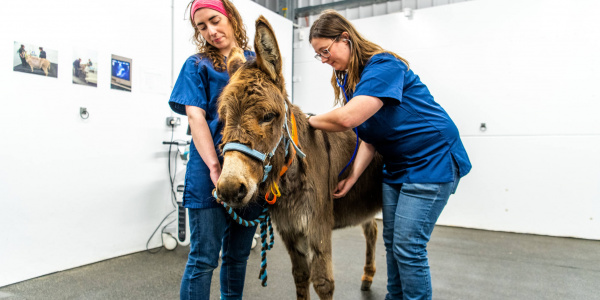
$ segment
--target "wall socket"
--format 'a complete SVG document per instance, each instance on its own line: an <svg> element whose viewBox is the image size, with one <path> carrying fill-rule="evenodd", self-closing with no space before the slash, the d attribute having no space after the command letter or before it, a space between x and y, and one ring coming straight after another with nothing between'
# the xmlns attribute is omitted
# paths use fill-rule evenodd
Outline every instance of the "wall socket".
<svg viewBox="0 0 600 300"><path fill-rule="evenodd" d="M181 119L178 117L168 117L167 116L166 121L167 126L179 126L181 123Z"/></svg>

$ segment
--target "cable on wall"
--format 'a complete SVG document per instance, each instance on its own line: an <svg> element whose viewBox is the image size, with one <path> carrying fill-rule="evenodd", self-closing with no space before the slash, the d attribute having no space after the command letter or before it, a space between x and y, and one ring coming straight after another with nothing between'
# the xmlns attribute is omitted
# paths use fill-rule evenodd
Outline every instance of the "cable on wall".
<svg viewBox="0 0 600 300"><path fill-rule="evenodd" d="M177 150L174 154L175 154L174 163L174 169L172 174L171 169L172 169L171 165L172 149L173 144L181 142L183 143L187 143L187 141L181 140L174 140L174 130L175 126L174 123L171 127L171 138L169 143L168 160L168 172L171 191L170 195L172 207L173 205L174 209L167 214L161 221L155 229L149 238L146 244L146 249L150 254L155 254L161 251L164 247L164 242L162 233L165 233L165 229L172 223L177 219L174 219L167 223L163 227L162 224L175 212L176 212L178 207L174 184L177 171L177 156L180 152L178 147ZM148 248L150 242L162 225L161 233L161 246L157 251L153 251Z"/></svg>

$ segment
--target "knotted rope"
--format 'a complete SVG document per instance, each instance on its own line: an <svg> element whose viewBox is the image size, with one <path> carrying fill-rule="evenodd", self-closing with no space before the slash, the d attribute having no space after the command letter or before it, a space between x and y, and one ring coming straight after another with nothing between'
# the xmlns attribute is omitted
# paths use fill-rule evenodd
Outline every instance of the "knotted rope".
<svg viewBox="0 0 600 300"><path fill-rule="evenodd" d="M266 288L267 284L267 264L266 251L271 250L274 244L274 238L273 229L270 216L269 215L260 223L261 231L261 240L262 244L261 253L261 267L260 272L258 277L261 281L261 285ZM267 244L267 226L268 228L270 242L271 243Z"/></svg>
<svg viewBox="0 0 600 300"><path fill-rule="evenodd" d="M225 202L221 202L227 212L234 221L236 223L243 226L248 227L252 227L260 224L260 233L262 245L261 246L261 267L260 272L258 277L261 281L261 285L266 288L267 284L267 262L266 251L271 250L274 245L274 234L271 220L270 216L268 212L268 207L265 207L259 216L255 220L249 221L245 220L241 217L234 211L232 207L228 206ZM267 245L267 230L269 234L269 242ZM214 193L215 199L216 197L216 193Z"/></svg>

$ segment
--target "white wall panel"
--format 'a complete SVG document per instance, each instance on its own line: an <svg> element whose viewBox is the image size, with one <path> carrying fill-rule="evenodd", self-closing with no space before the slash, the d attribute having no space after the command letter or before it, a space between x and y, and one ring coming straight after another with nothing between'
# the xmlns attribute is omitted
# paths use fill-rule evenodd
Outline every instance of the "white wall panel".
<svg viewBox="0 0 600 300"><path fill-rule="evenodd" d="M367 18L373 16L373 7L372 5L368 5L366 6L360 6L358 7L359 13L359 18Z"/></svg>
<svg viewBox="0 0 600 300"><path fill-rule="evenodd" d="M358 8L349 8L345 10L346 14L344 16L349 19L355 19L360 18L360 8L356 7ZM315 21L317 17L318 19L318 16L315 16ZM311 24L312 26L312 21Z"/></svg>
<svg viewBox="0 0 600 300"><path fill-rule="evenodd" d="M402 5L403 7L407 7L412 9L416 9L418 8L417 4L417 0L402 0Z"/></svg>
<svg viewBox="0 0 600 300"><path fill-rule="evenodd" d="M492 230L558 236L576 237L600 240L600 183L600 170L594 166L600 166L600 136L509 136L487 137L463 136L463 142L469 153L471 161L474 167L470 174L462 178L456 194L452 196L446 208L439 219L438 224Z"/></svg>
<svg viewBox="0 0 600 300"><path fill-rule="evenodd" d="M425 8L432 7L434 4L434 0L417 0L417 8L422 9L420 8Z"/></svg>
<svg viewBox="0 0 600 300"><path fill-rule="evenodd" d="M170 2L114 1L53 1L34 1L12 1L0 3L0 25L3 29L0 65L3 83L0 93L0 125L3 129L0 144L0 226L5 229L0 239L0 286L30 278L142 250L155 227L170 209L166 148L160 143L171 136L164 119L170 114L166 101L169 92L170 68ZM52 78L13 71L13 41L43 46L47 50L58 50L58 78ZM76 47L97 51L98 87L72 84L72 64ZM111 53L132 58L132 92L110 89ZM78 114L81 106L89 110L89 119L83 121ZM160 241L155 240L150 246L156 246Z"/></svg>
<svg viewBox="0 0 600 300"><path fill-rule="evenodd" d="M386 1L387 9L387 13L392 13L397 12L402 10L402 1L388 1L387 3Z"/></svg>
<svg viewBox="0 0 600 300"><path fill-rule="evenodd" d="M387 11L387 7L388 7L387 3L382 3L378 4L373 4L373 16L381 15L384 14L388 13Z"/></svg>
<svg viewBox="0 0 600 300"><path fill-rule="evenodd" d="M4 1L0 3L0 22L3 45L0 49L0 72L3 82L0 92L0 126L2 130L0 151L0 227L5 229L0 237L0 286L75 267L143 250L151 233L171 209L167 163L167 149L161 142L172 137L164 119L173 114L167 103L170 94L171 74L178 75L184 60L195 51L190 41L191 29L185 8L188 0L177 0L175 4L175 66L171 72L171 1L81 1L33 1ZM58 50L58 79L13 71L13 41L44 46L46 50ZM248 0L235 0L246 23L250 37L254 36L254 19L263 13L275 28L285 60L284 65L288 87L291 91L292 50L292 22ZM72 84L72 71L74 48L94 49L98 56L98 84L96 88ZM111 53L132 58L132 92L126 92L110 89L110 61ZM176 129L175 138L185 138L186 120L182 117L182 125ZM84 120L79 117L79 107L87 107L90 119ZM160 246L160 237L150 242L150 247Z"/></svg>

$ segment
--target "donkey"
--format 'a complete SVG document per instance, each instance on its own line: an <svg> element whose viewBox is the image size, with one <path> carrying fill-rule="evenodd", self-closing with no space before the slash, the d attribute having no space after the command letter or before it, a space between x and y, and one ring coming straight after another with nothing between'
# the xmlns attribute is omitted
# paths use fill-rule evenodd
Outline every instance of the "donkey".
<svg viewBox="0 0 600 300"><path fill-rule="evenodd" d="M338 174L352 157L357 137L352 131L336 133L323 132L310 127L303 112L296 106L289 102L282 73L282 59L272 27L262 15L257 19L255 41L256 61L245 62L241 49L235 48L229 56L227 64L230 80L219 98L218 112L224 125L221 148L224 158L222 172L216 186L216 198L234 208L240 208L257 199L259 195L281 194L275 203L269 206L272 220L286 247L291 259L297 299L310 299L309 286L311 282L320 299L333 299L334 283L332 264L332 229L361 224L366 238L367 250L361 289L369 291L375 271L375 248L377 236L377 225L373 217L381 208L382 159L378 155L345 197L334 200L332 195L339 180L348 176L348 170L338 179ZM237 147L227 147L233 144Z"/></svg>

